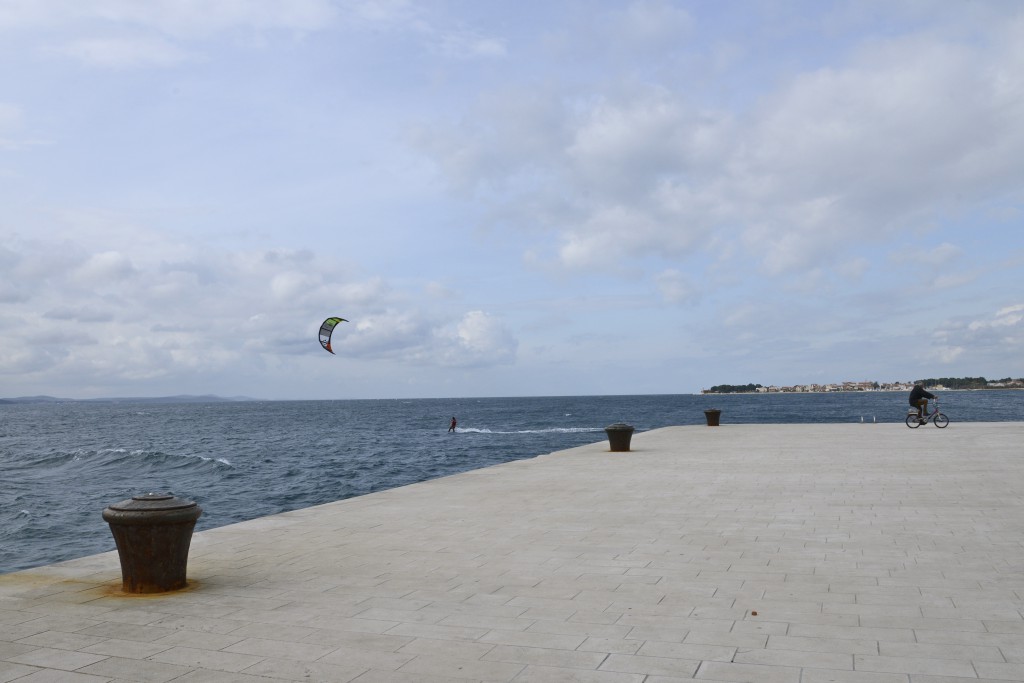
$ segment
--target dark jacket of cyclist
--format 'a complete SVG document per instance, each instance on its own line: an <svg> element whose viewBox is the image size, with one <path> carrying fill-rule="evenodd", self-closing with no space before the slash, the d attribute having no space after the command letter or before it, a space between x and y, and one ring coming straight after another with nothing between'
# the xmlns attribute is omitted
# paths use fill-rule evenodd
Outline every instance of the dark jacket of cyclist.
<svg viewBox="0 0 1024 683"><path fill-rule="evenodd" d="M917 383L911 391L909 398L910 405L918 408L918 415L923 418L923 412L927 407L927 399L935 399L935 395L925 390L923 384Z"/></svg>

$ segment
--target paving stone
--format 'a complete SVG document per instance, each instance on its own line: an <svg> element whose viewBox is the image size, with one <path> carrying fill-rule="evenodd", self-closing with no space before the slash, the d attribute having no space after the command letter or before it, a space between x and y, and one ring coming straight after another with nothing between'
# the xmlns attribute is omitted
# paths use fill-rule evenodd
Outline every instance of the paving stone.
<svg viewBox="0 0 1024 683"><path fill-rule="evenodd" d="M323 657L319 661L327 663L366 668L381 671L390 671L397 670L413 659L417 655L411 654L368 650L352 647L342 647Z"/></svg>
<svg viewBox="0 0 1024 683"><path fill-rule="evenodd" d="M528 666L514 679L514 683L643 683L647 677L642 674L622 673L602 671L589 671L577 669L537 666Z"/></svg>
<svg viewBox="0 0 1024 683"><path fill-rule="evenodd" d="M416 639L409 637L366 633L347 631L317 630L306 638L303 642L340 647L358 648L373 651L394 652Z"/></svg>
<svg viewBox="0 0 1024 683"><path fill-rule="evenodd" d="M849 639L861 641L868 640L898 642L915 642L914 629L851 627L841 627L793 625L785 635L796 637L818 637L834 639Z"/></svg>
<svg viewBox="0 0 1024 683"><path fill-rule="evenodd" d="M246 669L242 673L270 678L300 681L307 683L346 683L358 677L368 670L364 667L318 662L306 662L289 659L280 659L268 658Z"/></svg>
<svg viewBox="0 0 1024 683"><path fill-rule="evenodd" d="M268 683L268 678L249 674L205 669L197 669L185 674L174 680L173 683Z"/></svg>
<svg viewBox="0 0 1024 683"><path fill-rule="evenodd" d="M1024 663L1019 662L999 663L986 661L982 662L975 662L975 668L979 677L984 677L1001 680L1011 680L1015 681L1024 680Z"/></svg>
<svg viewBox="0 0 1024 683"><path fill-rule="evenodd" d="M736 653L736 647L679 643L669 643L658 641L648 641L635 653L642 656L661 657L668 657L692 660L732 661Z"/></svg>
<svg viewBox="0 0 1024 683"><path fill-rule="evenodd" d="M918 675L910 675L910 683L1006 683L1007 680L1019 680L1015 678L1009 679L971 678L944 676Z"/></svg>
<svg viewBox="0 0 1024 683"><path fill-rule="evenodd" d="M525 630L531 633L543 633L565 635L578 635L590 637L623 638L629 633L632 627L618 624L604 624L574 621L537 620Z"/></svg>
<svg viewBox="0 0 1024 683"><path fill-rule="evenodd" d="M712 679L718 681L729 681L735 683L800 683L801 669L792 667L704 661L700 666L694 677L698 679Z"/></svg>
<svg viewBox="0 0 1024 683"><path fill-rule="evenodd" d="M48 648L37 648L25 653L8 657L6 661L43 668L54 669L65 671L74 671L80 668L104 660L107 656L80 652Z"/></svg>
<svg viewBox="0 0 1024 683"><path fill-rule="evenodd" d="M53 669L46 669L44 670L37 670L23 677L17 679L18 683L111 683L111 679L107 677L67 671L61 671Z"/></svg>
<svg viewBox="0 0 1024 683"><path fill-rule="evenodd" d="M81 649L83 652L133 659L144 659L169 648L173 645L161 645L145 642L113 639L109 639Z"/></svg>
<svg viewBox="0 0 1024 683"><path fill-rule="evenodd" d="M422 674L433 676L443 676L462 679L496 681L510 681L524 669L523 664L491 661L458 659L454 658L425 655L417 655L398 670L403 673Z"/></svg>
<svg viewBox="0 0 1024 683"><path fill-rule="evenodd" d="M40 648L36 646L20 643L16 643L0 641L0 660L7 660L19 655L31 652Z"/></svg>
<svg viewBox="0 0 1024 683"><path fill-rule="evenodd" d="M602 652L570 651L545 648L540 648L497 645L481 658L488 661L496 661L566 668L577 668L591 670L596 670L607 659L608 655Z"/></svg>
<svg viewBox="0 0 1024 683"><path fill-rule="evenodd" d="M0 683L8 683L16 679L22 678L30 674L41 670L37 668L24 665L0 661Z"/></svg>
<svg viewBox="0 0 1024 683"><path fill-rule="evenodd" d="M451 640L415 639L398 649L397 653L408 655L419 655L426 654L464 659L481 659L496 647L490 644Z"/></svg>
<svg viewBox="0 0 1024 683"><path fill-rule="evenodd" d="M483 628L462 627L412 623L401 623L387 630L388 635L408 636L446 640L465 640L474 641L492 633ZM517 632L504 632L508 634Z"/></svg>
<svg viewBox="0 0 1024 683"><path fill-rule="evenodd" d="M244 654L240 654L194 648L175 647L156 654L151 657L152 660L167 663L199 668L231 672L238 672L261 661L262 657Z"/></svg>
<svg viewBox="0 0 1024 683"><path fill-rule="evenodd" d="M1005 662L1004 657L999 647L991 646L916 643L896 643L880 642L879 647L879 654L883 656L900 657L924 657L938 659L952 659L997 662Z"/></svg>
<svg viewBox="0 0 1024 683"><path fill-rule="evenodd" d="M103 639L116 638L125 640L154 641L174 633L173 629L147 625L138 625L120 621L99 624L77 631L77 635L87 635Z"/></svg>
<svg viewBox="0 0 1024 683"><path fill-rule="evenodd" d="M334 651L333 647L312 644L257 638L249 638L224 648L222 652L240 653L282 659L292 659L302 661L315 661Z"/></svg>
<svg viewBox="0 0 1024 683"><path fill-rule="evenodd" d="M854 655L855 669L865 671L888 672L914 674L953 675L964 677L975 677L975 668L970 661L943 659L936 659L920 657L891 657L860 655Z"/></svg>
<svg viewBox="0 0 1024 683"><path fill-rule="evenodd" d="M641 673L647 675L671 675L683 677L687 676L692 677L702 662L698 660L632 655L613 654L608 656L599 668L603 671L611 671L627 673Z"/></svg>
<svg viewBox="0 0 1024 683"><path fill-rule="evenodd" d="M496 644L529 647L543 647L567 650L576 650L587 638L583 636L547 634L543 633L532 633L513 631L490 631L478 639L482 642Z"/></svg>
<svg viewBox="0 0 1024 683"><path fill-rule="evenodd" d="M853 656L849 654L826 652L804 651L777 649L769 649L753 650L739 649L733 660L738 663L760 664L765 665L845 670L853 670Z"/></svg>
<svg viewBox="0 0 1024 683"><path fill-rule="evenodd" d="M221 650L246 639L242 636L233 634L228 635L187 630L182 629L171 633L165 637L152 641L153 645L160 646L164 650L174 647L182 647L212 650Z"/></svg>
<svg viewBox="0 0 1024 683"><path fill-rule="evenodd" d="M878 654L878 642L871 640L837 639L827 638L779 636L771 636L768 640L766 647L772 649L855 654Z"/></svg>
<svg viewBox="0 0 1024 683"><path fill-rule="evenodd" d="M93 675L130 680L146 681L148 683L165 683L192 671L190 667L136 659L110 657L99 662L80 668L79 672Z"/></svg>
<svg viewBox="0 0 1024 683"><path fill-rule="evenodd" d="M910 683L907 674L878 673L855 671L842 671L804 668L802 672L801 683Z"/></svg>

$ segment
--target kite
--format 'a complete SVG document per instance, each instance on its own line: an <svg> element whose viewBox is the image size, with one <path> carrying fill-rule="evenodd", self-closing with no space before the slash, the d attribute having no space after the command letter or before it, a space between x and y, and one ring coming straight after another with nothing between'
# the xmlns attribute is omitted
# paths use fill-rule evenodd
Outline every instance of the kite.
<svg viewBox="0 0 1024 683"><path fill-rule="evenodd" d="M331 347L331 338L334 328L341 322L347 322L346 319L338 317L329 317L322 324L319 333L319 340L324 349L333 354L334 353Z"/></svg>

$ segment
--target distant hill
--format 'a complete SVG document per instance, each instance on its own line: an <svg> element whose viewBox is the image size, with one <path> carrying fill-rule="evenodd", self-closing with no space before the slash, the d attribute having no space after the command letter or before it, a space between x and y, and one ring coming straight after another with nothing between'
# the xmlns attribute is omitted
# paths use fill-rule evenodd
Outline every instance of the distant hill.
<svg viewBox="0 0 1024 683"><path fill-rule="evenodd" d="M34 396L0 399L0 403L11 404L37 404L79 402L115 402L167 404L229 402L250 401L261 400L247 397L223 397L212 395L176 395L178 396L155 397L121 397L86 399L73 399L48 396Z"/></svg>

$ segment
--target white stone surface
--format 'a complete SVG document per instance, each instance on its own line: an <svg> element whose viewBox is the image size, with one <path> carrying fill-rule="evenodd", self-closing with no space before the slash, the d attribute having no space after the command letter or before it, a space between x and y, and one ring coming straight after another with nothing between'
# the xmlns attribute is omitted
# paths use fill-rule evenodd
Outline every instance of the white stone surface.
<svg viewBox="0 0 1024 683"><path fill-rule="evenodd" d="M155 596L124 596L116 554L109 553L0 576L0 681L176 681L323 681L667 683L686 680L815 683L939 683L1024 680L1024 423L954 423L945 430L888 424L812 425L728 425L720 427L676 427L635 434L631 453L610 453L605 442L195 534L190 557L188 590Z"/></svg>

